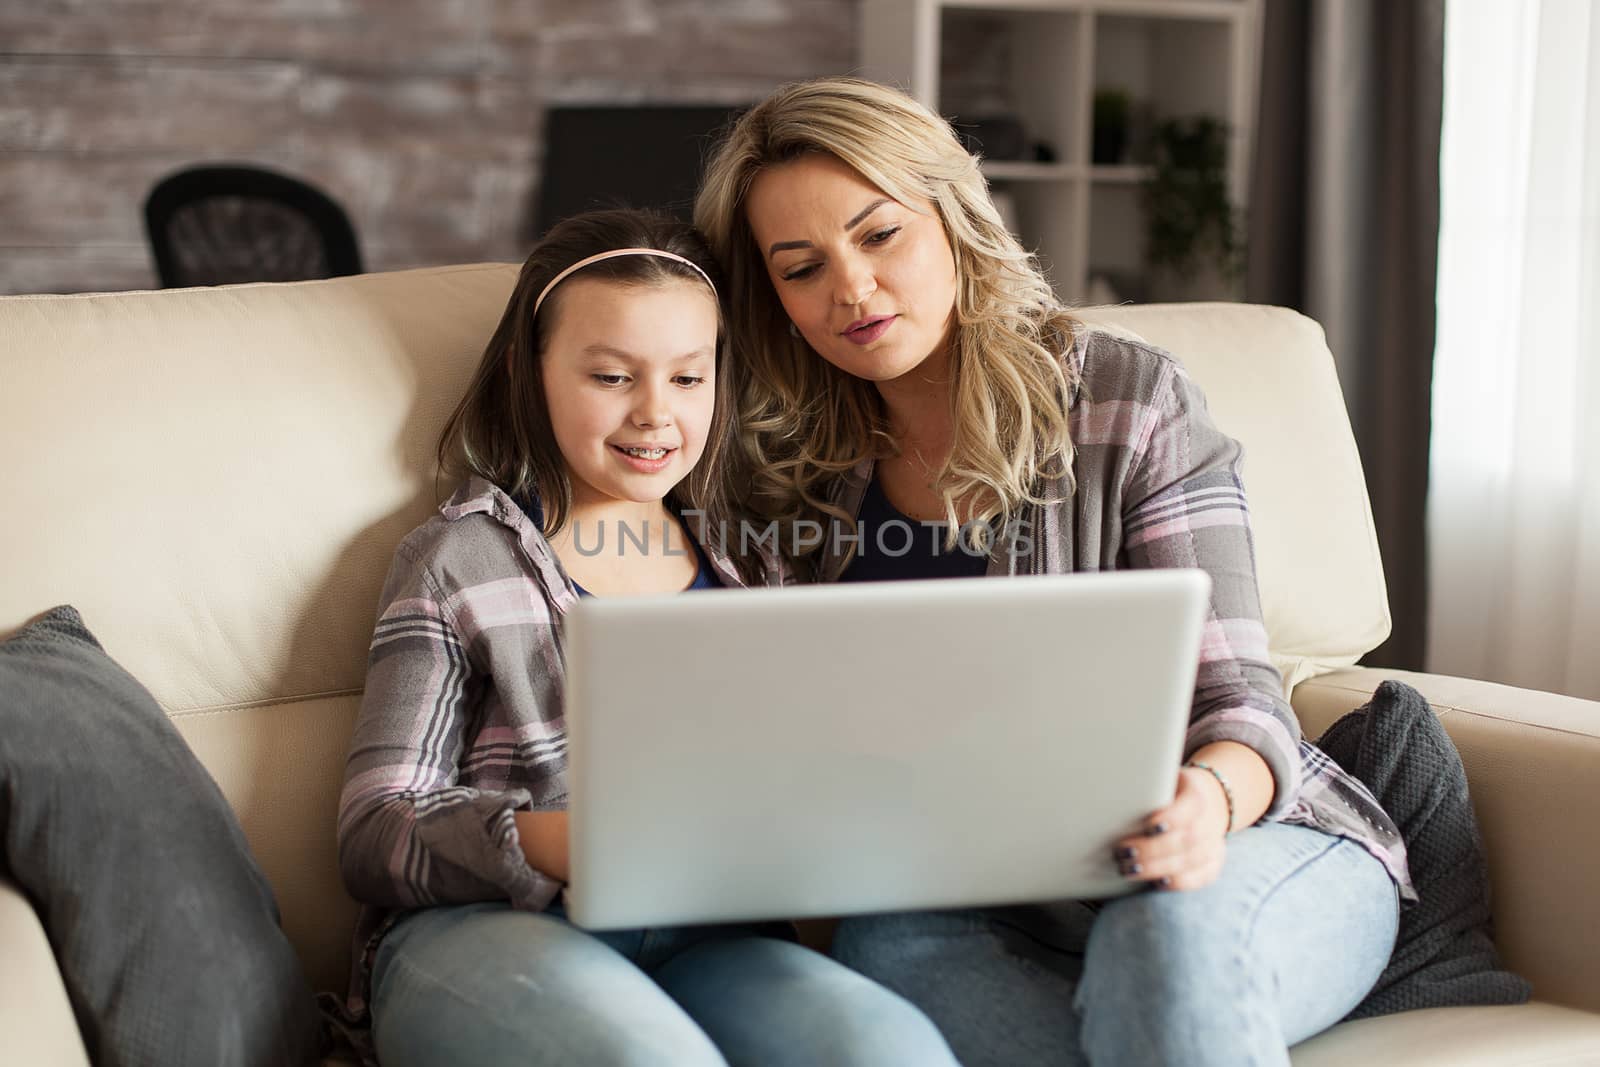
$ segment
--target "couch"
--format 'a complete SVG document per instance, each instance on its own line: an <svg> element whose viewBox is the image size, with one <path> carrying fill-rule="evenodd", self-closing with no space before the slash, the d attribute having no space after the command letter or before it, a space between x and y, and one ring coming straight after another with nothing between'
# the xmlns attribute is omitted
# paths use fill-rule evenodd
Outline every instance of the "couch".
<svg viewBox="0 0 1600 1067"><path fill-rule="evenodd" d="M74 603L110 652L151 690L226 794L277 893L285 927L315 988L343 989L355 906L339 883L333 826L346 742L356 715L377 594L397 540L428 514L443 491L431 464L437 432L461 392L516 278L511 265L465 265L312 282L153 292L0 298L0 559L0 637L55 603ZM1463 755L1488 851L1499 943L1507 965L1532 980L1535 1002L1515 1007L1437 1009L1344 1024L1293 1049L1296 1067L1353 1062L1463 1065L1600 1062L1600 704L1461 679L1353 667L1391 625L1361 469L1323 335L1316 323L1284 309L1228 304L1124 307L1088 316L1177 352L1206 390L1218 422L1244 442L1266 620L1275 657L1310 735L1364 701L1383 677L1399 677L1428 695ZM0 1030L11 1062L39 1067L86 1062L47 943L27 901L0 883Z"/></svg>

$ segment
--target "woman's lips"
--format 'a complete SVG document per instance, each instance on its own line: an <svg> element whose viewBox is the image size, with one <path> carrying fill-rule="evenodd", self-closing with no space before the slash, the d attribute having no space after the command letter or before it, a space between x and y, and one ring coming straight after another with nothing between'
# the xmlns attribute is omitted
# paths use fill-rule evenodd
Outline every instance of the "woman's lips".
<svg viewBox="0 0 1600 1067"><path fill-rule="evenodd" d="M868 345L881 338L895 322L897 316L882 316L863 320L861 324L848 328L843 335L846 339L858 345Z"/></svg>

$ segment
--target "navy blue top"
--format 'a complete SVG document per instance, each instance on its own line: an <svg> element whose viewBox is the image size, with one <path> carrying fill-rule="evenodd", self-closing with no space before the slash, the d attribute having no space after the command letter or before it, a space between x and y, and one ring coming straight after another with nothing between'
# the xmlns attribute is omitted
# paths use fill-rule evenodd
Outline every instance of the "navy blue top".
<svg viewBox="0 0 1600 1067"><path fill-rule="evenodd" d="M713 569L700 544L691 536L687 538L696 556L697 568L693 581L683 591L699 589L720 588L724 585ZM542 507L535 498L515 500L539 530L543 532L543 518ZM568 576L577 594L587 597L594 595Z"/></svg>
<svg viewBox="0 0 1600 1067"><path fill-rule="evenodd" d="M948 524L915 520L903 514L891 505L875 475L865 490L858 517L859 540L856 554L838 580L848 582L984 576L989 560L987 554L977 552L963 540L947 553L943 544Z"/></svg>

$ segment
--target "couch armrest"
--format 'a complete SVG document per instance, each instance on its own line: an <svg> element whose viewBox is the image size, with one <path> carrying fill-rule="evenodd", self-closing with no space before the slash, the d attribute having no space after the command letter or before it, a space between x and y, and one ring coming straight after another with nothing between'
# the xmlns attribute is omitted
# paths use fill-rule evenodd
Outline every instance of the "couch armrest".
<svg viewBox="0 0 1600 1067"><path fill-rule="evenodd" d="M1497 945L1507 966L1531 980L1537 999L1600 1012L1600 703L1467 679L1394 670L1354 668L1309 679L1296 687L1291 699L1309 737L1316 737L1337 717L1365 702L1382 679L1392 678L1413 686L1429 699L1462 756L1489 860Z"/></svg>
<svg viewBox="0 0 1600 1067"><path fill-rule="evenodd" d="M10 882L0 877L0 1034L6 1049L7 1062L52 1067L89 1067L89 1062L46 934L27 898Z"/></svg>

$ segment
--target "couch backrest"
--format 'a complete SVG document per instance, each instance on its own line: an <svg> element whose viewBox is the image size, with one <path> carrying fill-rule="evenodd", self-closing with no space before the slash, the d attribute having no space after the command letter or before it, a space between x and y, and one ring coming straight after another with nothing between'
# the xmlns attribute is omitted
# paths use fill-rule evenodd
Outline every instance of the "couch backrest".
<svg viewBox="0 0 1600 1067"><path fill-rule="evenodd" d="M277 891L285 925L318 988L343 988L354 909L340 887L333 824L348 737L359 700L378 593L399 539L435 505L432 448L515 284L515 267L483 265L361 276L331 281L117 294L0 298L0 498L7 514L0 526L0 634L56 603L74 603L110 653L151 690L220 782Z"/></svg>
<svg viewBox="0 0 1600 1067"><path fill-rule="evenodd" d="M1323 330L1315 321L1287 309L1244 304L1196 303L1096 309L1081 315L1088 322L1131 333L1178 356L1205 392L1213 419L1244 446L1243 476L1251 511L1263 609L1273 660L1285 677L1286 690L1308 677L1352 664L1388 637L1391 622L1376 535L1360 460Z"/></svg>
<svg viewBox="0 0 1600 1067"><path fill-rule="evenodd" d="M333 824L345 747L359 699L377 595L397 541L430 512L436 498L432 459L437 433L462 391L516 278L513 266L480 264L313 282L140 293L0 298L0 560L0 636L56 603L74 603L113 656L149 687L220 782L279 895L286 927L318 988L343 988L353 907L338 883ZM1118 309L1105 317L1179 353L1208 392L1219 423L1245 441L1269 631L1283 664L1299 677L1353 661L1387 633L1387 612L1360 472L1321 331L1307 319L1282 310L1231 304Z"/></svg>

